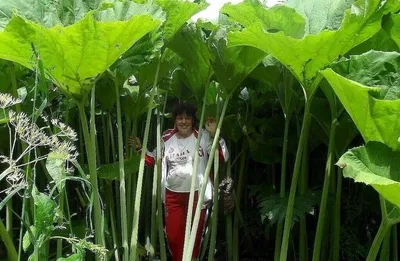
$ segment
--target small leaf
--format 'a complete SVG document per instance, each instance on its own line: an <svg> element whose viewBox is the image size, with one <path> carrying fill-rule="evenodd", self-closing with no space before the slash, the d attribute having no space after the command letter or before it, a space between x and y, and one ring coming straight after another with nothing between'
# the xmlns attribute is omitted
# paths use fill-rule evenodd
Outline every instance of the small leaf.
<svg viewBox="0 0 400 261"><path fill-rule="evenodd" d="M361 182L372 186L381 195L387 200L400 208L400 152L397 152L384 144L379 142L368 142L367 145L351 149L343 155L336 164L343 169L343 176L346 177L351 178L356 182ZM393 218L399 219L399 216Z"/></svg>
<svg viewBox="0 0 400 261"><path fill-rule="evenodd" d="M57 259L57 261L82 261L84 260L84 256L80 253L76 253L66 258L62 257Z"/></svg>
<svg viewBox="0 0 400 261"><path fill-rule="evenodd" d="M23 251L24 249L25 253L31 244L31 240L30 235L28 231L26 231L23 237ZM35 235L36 237L36 230L35 226L30 226L30 229L34 237Z"/></svg>
<svg viewBox="0 0 400 261"><path fill-rule="evenodd" d="M48 156L46 162L46 168L52 178L58 185L59 192L63 190L65 186L65 181L59 182L67 176L67 173L65 169L65 155L61 155L60 153L54 152L50 152Z"/></svg>

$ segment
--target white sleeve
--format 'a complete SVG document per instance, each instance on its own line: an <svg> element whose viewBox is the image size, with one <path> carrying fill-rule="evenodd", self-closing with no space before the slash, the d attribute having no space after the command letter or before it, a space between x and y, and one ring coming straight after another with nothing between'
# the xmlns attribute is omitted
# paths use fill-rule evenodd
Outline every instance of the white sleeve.
<svg viewBox="0 0 400 261"><path fill-rule="evenodd" d="M218 148L220 160L224 160L226 163L229 158L229 153L225 140L221 137L219 137L219 144ZM213 138L212 138L210 133L205 129L203 129L202 135L201 139L205 142L203 143L206 144L207 153L210 154L212 148Z"/></svg>

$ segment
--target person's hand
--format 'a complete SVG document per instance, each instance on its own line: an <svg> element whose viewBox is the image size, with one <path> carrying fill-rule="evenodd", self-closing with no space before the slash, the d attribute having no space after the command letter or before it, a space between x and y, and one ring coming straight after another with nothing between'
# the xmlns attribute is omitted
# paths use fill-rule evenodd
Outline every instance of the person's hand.
<svg viewBox="0 0 400 261"><path fill-rule="evenodd" d="M213 138L214 137L216 130L216 122L214 118L212 117L208 117L208 118L205 124L206 129L210 134Z"/></svg>
<svg viewBox="0 0 400 261"><path fill-rule="evenodd" d="M138 152L142 147L142 145L140 139L138 137L134 137L130 136L128 139L128 144L133 147L135 147L135 148Z"/></svg>

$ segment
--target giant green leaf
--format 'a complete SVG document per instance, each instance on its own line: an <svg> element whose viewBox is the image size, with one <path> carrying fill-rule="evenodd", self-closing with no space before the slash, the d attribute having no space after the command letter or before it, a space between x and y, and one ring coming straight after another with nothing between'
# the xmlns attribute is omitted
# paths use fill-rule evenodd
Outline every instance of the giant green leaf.
<svg viewBox="0 0 400 261"><path fill-rule="evenodd" d="M396 99L400 98L400 54L396 52L390 52L370 51L361 55L354 56L350 56L350 58L339 61L330 65L333 70L343 76L349 79L363 84L369 86L378 86L382 88L382 92L381 97L384 99Z"/></svg>
<svg viewBox="0 0 400 261"><path fill-rule="evenodd" d="M34 64L32 59L31 42L35 45L36 50L40 53L40 58L43 62L44 68L62 90L67 94L79 100L90 90L93 84L93 78L103 72L113 63L139 39L159 25L159 21L153 19L149 16L136 16L126 21L120 22L96 22L90 14L77 23L67 27L56 26L49 29L34 23L25 20L20 17L14 17L10 22L4 32L0 34L0 58L17 62L29 68L33 68Z"/></svg>
<svg viewBox="0 0 400 261"><path fill-rule="evenodd" d="M367 52L371 50L382 51L389 52L396 51L399 49L397 45L384 29L382 29L372 37L366 41L355 47L346 54L349 55L360 55Z"/></svg>
<svg viewBox="0 0 400 261"><path fill-rule="evenodd" d="M400 49L400 15L393 15L393 14L385 21L384 26L385 31L389 34L389 35L396 43L399 49Z"/></svg>
<svg viewBox="0 0 400 261"><path fill-rule="evenodd" d="M328 65L338 57L369 38L379 31L382 16L393 10L397 10L400 5L400 2L395 0L384 1L376 0L367 0L358 2L350 9L346 10L341 27L336 31L323 31L316 35L308 35L301 39L296 39L286 35L282 32L273 33L267 32L260 23L255 23L247 27L241 32L234 32L230 34L228 38L230 46L246 45L256 47L268 53L277 59L288 68L305 88L311 87L311 82L317 75L319 71ZM273 11L270 15L277 15Z"/></svg>
<svg viewBox="0 0 400 261"><path fill-rule="evenodd" d="M245 1L236 5L226 4L221 8L220 12L227 15L232 20L237 22L246 27L259 22L267 32L267 30L274 31L282 31L287 35L296 38L301 38L304 34L305 20L300 14L296 13L294 9L281 5L277 5L267 10L259 1L253 0L245 0Z"/></svg>
<svg viewBox="0 0 400 261"><path fill-rule="evenodd" d="M142 65L139 70L136 76L139 85L141 90L145 90L152 86L154 82L154 78L157 67L159 63L159 69L157 83L161 81L164 77L171 77L172 73L178 66L183 59L174 52L167 48L164 51L161 58L156 56L150 63ZM161 88L164 86L160 86Z"/></svg>
<svg viewBox="0 0 400 261"><path fill-rule="evenodd" d="M166 13L166 20L163 26L164 40L167 44L169 41L182 26L182 25L198 12L205 9L208 5L204 3L197 4L186 1L182 1L178 0L179 1L163 0L157 0L156 2Z"/></svg>
<svg viewBox="0 0 400 261"><path fill-rule="evenodd" d="M393 151L391 148L379 142L370 142L365 146L359 147L351 149L342 156L336 164L343 169L343 173L344 177L348 177L353 179L357 182L361 182L371 186L388 201L400 208L400 152Z"/></svg>
<svg viewBox="0 0 400 261"><path fill-rule="evenodd" d="M209 45L214 57L211 62L214 73L221 87L225 90L226 94L231 94L239 85L253 70L262 60L265 56L264 52L255 48L247 46L240 46L228 48L226 44L226 38L227 28L220 28L210 37L210 41Z"/></svg>
<svg viewBox="0 0 400 261"><path fill-rule="evenodd" d="M351 117L366 142L371 141L379 141L396 150L400 149L400 144L398 141L399 136L400 119L398 116L400 113L400 100L381 100L374 97L380 95L380 88L368 87L348 79L336 73L331 69L325 69L322 73L334 90L344 107Z"/></svg>
<svg viewBox="0 0 400 261"><path fill-rule="evenodd" d="M195 24L189 24L189 25L181 28L170 41L168 47L171 49L184 59L181 66L186 77L186 81L198 100L202 100L204 93L204 89L212 74L210 62L213 56L208 47L205 40L205 36L202 30Z"/></svg>
<svg viewBox="0 0 400 261"><path fill-rule="evenodd" d="M100 0L72 0L64 1L42 0L2 0L0 3L0 31L3 30L11 19L13 12L15 12L34 22L41 24L46 27L52 27L56 25L70 25L83 18L88 11L95 9L99 6Z"/></svg>
<svg viewBox="0 0 400 261"><path fill-rule="evenodd" d="M116 99L115 84L109 76L110 75L103 75L96 83L96 98L99 102L101 105L102 109L107 110L111 110L114 106Z"/></svg>
<svg viewBox="0 0 400 261"><path fill-rule="evenodd" d="M342 21L345 10L349 8L354 1L355 0L292 0L288 0L285 4L293 8L305 18L306 23L305 28L306 34L316 34L324 29L335 30L339 28Z"/></svg>
<svg viewBox="0 0 400 261"><path fill-rule="evenodd" d="M132 1L128 0L106 0L100 5L99 10L94 13L94 17L99 21L124 21L128 20L134 16L143 15L150 15L154 18L164 22L165 18L165 14L159 6L150 3L142 4L136 3Z"/></svg>

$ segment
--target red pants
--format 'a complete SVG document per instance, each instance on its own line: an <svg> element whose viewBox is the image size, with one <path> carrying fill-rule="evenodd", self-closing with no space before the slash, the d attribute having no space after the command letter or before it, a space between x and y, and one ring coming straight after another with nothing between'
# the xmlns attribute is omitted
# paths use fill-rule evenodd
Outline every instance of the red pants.
<svg viewBox="0 0 400 261"><path fill-rule="evenodd" d="M188 208L189 200L189 193L183 193L173 192L167 189L166 188L165 203L165 210L166 208L165 218L166 234L169 248L172 255L172 261L182 261L184 243L186 220ZM197 232L196 239L193 251L192 258L197 258L199 254L202 234L204 226L205 220L206 209L203 209L201 212L199 224ZM196 191L193 209L192 222L194 216L197 204L198 194Z"/></svg>

